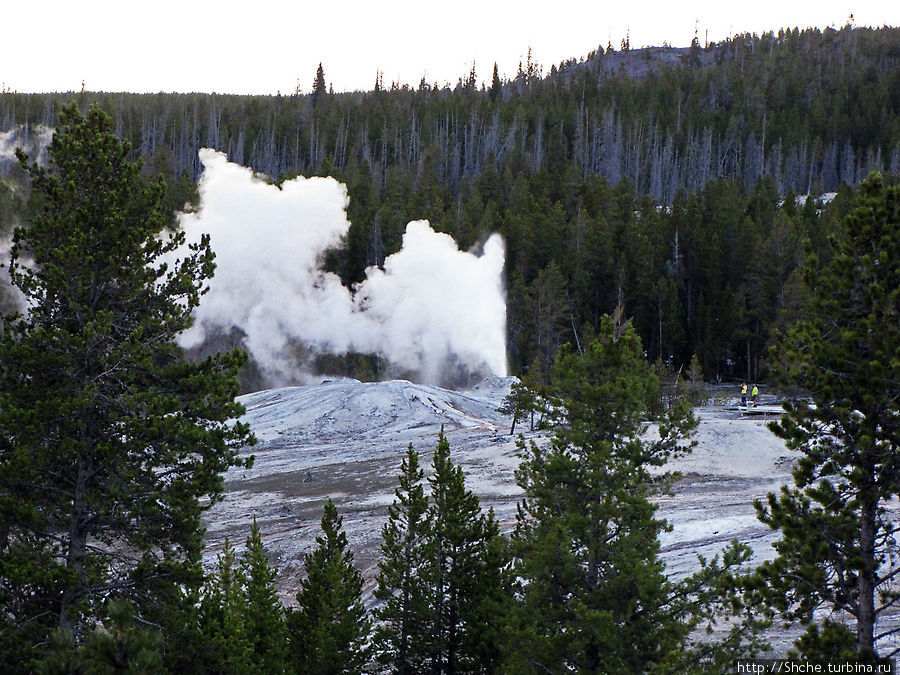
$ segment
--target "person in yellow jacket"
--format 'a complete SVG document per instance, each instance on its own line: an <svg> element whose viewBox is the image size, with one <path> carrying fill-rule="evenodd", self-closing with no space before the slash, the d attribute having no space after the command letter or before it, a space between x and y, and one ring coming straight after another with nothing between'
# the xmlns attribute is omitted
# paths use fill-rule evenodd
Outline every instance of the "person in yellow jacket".
<svg viewBox="0 0 900 675"><path fill-rule="evenodd" d="M754 407L757 406L757 401L759 392L758 387L755 383L752 389L751 396L751 400Z"/></svg>
<svg viewBox="0 0 900 675"><path fill-rule="evenodd" d="M748 388L746 382L743 382L741 389L741 405L746 407L747 403L747 398Z"/></svg>

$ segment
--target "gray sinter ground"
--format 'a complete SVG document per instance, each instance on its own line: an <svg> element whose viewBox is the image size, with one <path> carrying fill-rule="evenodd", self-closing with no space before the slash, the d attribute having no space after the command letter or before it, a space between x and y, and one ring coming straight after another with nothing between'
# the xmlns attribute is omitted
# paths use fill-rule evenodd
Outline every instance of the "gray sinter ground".
<svg viewBox="0 0 900 675"><path fill-rule="evenodd" d="M255 514L273 564L279 569L279 591L285 604L293 604L297 583L303 572L303 555L313 547L325 501L329 496L336 502L358 566L365 578L365 601L371 602L379 550L381 528L392 500L401 459L410 442L417 449L426 472L442 426L449 440L453 461L463 466L468 486L480 497L483 508L492 507L505 530L512 529L520 492L512 475L518 462L515 439L509 435L510 419L496 412L511 380L496 377L465 393L402 381L372 383L344 380L259 392L242 397L246 416L260 442L251 452L257 457L251 470L232 470L226 477L227 498L208 513L207 561L211 563L226 537L240 548ZM697 446L690 455L669 464L683 475L673 495L660 498L661 513L674 527L662 537L663 555L671 574L681 575L696 569L698 553L711 558L735 537L753 547L755 562L771 557L774 534L756 519L752 501L788 483L795 456L765 427L765 416L742 416L733 403L698 408ZM773 640L778 651L787 645L788 635Z"/></svg>

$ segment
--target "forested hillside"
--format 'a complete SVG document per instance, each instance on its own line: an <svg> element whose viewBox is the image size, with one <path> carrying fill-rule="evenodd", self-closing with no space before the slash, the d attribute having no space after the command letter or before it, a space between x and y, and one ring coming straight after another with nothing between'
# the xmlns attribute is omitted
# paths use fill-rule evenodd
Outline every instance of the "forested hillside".
<svg viewBox="0 0 900 675"><path fill-rule="evenodd" d="M334 175L349 185L351 229L344 246L326 261L350 285L396 250L407 221L426 217L465 247L475 246L499 230L507 240L508 324L511 368L518 373L540 359L545 369L561 343L575 339L587 342L601 315L621 304L632 318L649 358L679 369L696 353L706 377L763 377L766 346L775 327L803 309L794 278L805 237L821 253L827 235L848 208L850 191L872 170L900 175L900 29L853 29L838 30L782 31L689 48L607 49L545 69L528 59L511 80L495 76L484 86L474 68L453 87L387 85L374 73L371 92L333 93L326 88L327 64L309 92L263 97L194 94L141 95L124 93L0 94L0 132L24 127L26 136L54 122L62 102L98 103L113 116L116 131L144 158L146 170L168 175L173 208L194 198L200 147L212 147L278 181L299 174ZM0 214L15 208L14 177L6 176L0 186ZM823 209L811 199L796 205L795 196L833 191L839 196Z"/></svg>

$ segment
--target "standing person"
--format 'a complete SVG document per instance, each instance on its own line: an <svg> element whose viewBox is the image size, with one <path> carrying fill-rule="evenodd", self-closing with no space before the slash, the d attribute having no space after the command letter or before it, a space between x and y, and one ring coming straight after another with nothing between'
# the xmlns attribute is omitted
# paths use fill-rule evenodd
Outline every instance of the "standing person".
<svg viewBox="0 0 900 675"><path fill-rule="evenodd" d="M759 392L758 387L755 383L752 388L751 399L754 406L754 407L757 406L757 401Z"/></svg>
<svg viewBox="0 0 900 675"><path fill-rule="evenodd" d="M748 388L746 382L743 382L741 389L741 405L746 407L747 403L747 396Z"/></svg>

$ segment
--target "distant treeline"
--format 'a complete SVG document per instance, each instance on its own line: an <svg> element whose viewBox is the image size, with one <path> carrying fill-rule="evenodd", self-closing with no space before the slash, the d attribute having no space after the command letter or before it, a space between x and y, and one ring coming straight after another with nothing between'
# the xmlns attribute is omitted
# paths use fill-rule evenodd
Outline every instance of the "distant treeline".
<svg viewBox="0 0 900 675"><path fill-rule="evenodd" d="M146 170L168 175L174 207L195 199L199 147L212 147L278 181L297 175L333 175L349 185L351 229L345 243L326 262L349 286L398 248L407 221L426 217L468 249L496 230L507 237L510 357L515 372L551 358L561 343L588 336L601 315L621 304L632 318L651 360L660 358L676 370L697 353L706 377L763 376L766 344L783 315L795 316L804 304L791 283L806 236L817 250L847 206L846 196L871 170L900 175L900 30L846 28L839 30L781 31L688 48L600 49L584 58L554 65L547 74L529 58L513 79L494 78L480 87L474 68L453 87L384 85L379 75L371 91L334 94L316 76L312 93L272 96L98 93L0 94L0 132L25 125L31 133L52 124L62 102L100 103L114 118L117 132L144 158ZM831 192L842 194L822 211L812 200L795 207L795 196ZM13 209L14 192L0 189L0 211Z"/></svg>

